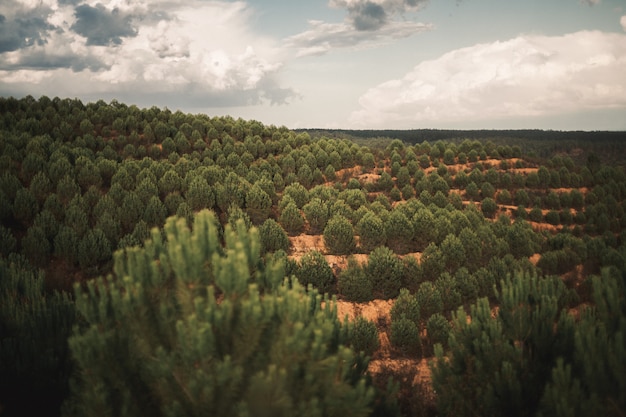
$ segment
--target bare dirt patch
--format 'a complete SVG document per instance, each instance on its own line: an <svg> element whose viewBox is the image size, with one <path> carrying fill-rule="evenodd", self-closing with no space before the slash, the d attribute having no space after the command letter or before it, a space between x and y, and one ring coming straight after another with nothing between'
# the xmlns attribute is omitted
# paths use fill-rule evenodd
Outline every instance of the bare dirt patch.
<svg viewBox="0 0 626 417"><path fill-rule="evenodd" d="M381 176L377 174L371 173L365 173L358 176L358 180L362 183L364 184L371 183L375 183L379 180Z"/></svg>
<svg viewBox="0 0 626 417"><path fill-rule="evenodd" d="M538 168L530 167L526 167L528 168L510 168L508 171L519 174L526 174L534 173L538 171Z"/></svg>
<svg viewBox="0 0 626 417"><path fill-rule="evenodd" d="M529 257L530 262L535 266L536 266L538 262L541 257L541 254L539 253L537 253Z"/></svg>
<svg viewBox="0 0 626 417"><path fill-rule="evenodd" d="M580 188L572 187L563 187L559 188L552 188L551 190L561 194L562 193L568 193L574 190L578 190L580 192L584 195L586 195L589 191L587 187L578 187Z"/></svg>
<svg viewBox="0 0 626 417"><path fill-rule="evenodd" d="M306 253L314 250L318 251L322 253L326 253L326 250L323 238L323 235L314 235L300 234L302 235L293 236L289 237L291 245L291 252L290 257L298 260Z"/></svg>
<svg viewBox="0 0 626 417"><path fill-rule="evenodd" d="M421 261L422 253L423 252L413 252L402 255L399 255L400 259L404 259L408 257L412 257L414 258L419 262Z"/></svg>
<svg viewBox="0 0 626 417"><path fill-rule="evenodd" d="M355 254L351 255L325 255L326 260L330 267L335 271L340 271L347 268L348 264L348 258L353 257L361 265L367 264L368 258L368 254Z"/></svg>
<svg viewBox="0 0 626 417"><path fill-rule="evenodd" d="M547 231L553 233L555 233L567 226L558 225L554 225L546 223L540 223L526 220L530 224L534 231L538 232Z"/></svg>
<svg viewBox="0 0 626 417"><path fill-rule="evenodd" d="M390 320L390 312L394 302L394 300L381 300L377 299L366 303L359 303L342 300L337 300L338 317L342 318L347 315L349 320L353 320L357 317L361 316L378 324L381 320L386 322Z"/></svg>

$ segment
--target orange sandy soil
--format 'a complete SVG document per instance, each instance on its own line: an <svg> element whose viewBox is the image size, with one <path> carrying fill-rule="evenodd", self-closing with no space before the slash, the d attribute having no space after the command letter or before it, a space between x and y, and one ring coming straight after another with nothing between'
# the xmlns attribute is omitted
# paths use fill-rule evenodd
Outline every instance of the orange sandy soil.
<svg viewBox="0 0 626 417"><path fill-rule="evenodd" d="M338 317L342 319L346 317L351 321L360 315L376 324L379 332L380 347L374 354L369 364L368 370L374 375L403 374L412 369L413 381L407 381L414 387L420 386L430 402L434 403L434 393L431 386L431 375L429 364L433 357L417 359L399 356L393 352L389 338L388 331L391 321L390 312L395 300L375 300L365 303L359 303L337 300Z"/></svg>
<svg viewBox="0 0 626 417"><path fill-rule="evenodd" d="M375 352L369 365L369 371L374 375L384 376L393 373L397 375L411 375L413 381L404 381L420 389L421 395L426 395L426 402L434 404L435 396L431 384L431 373L428 364L435 358L431 357L419 359L404 357L395 352L390 343L388 333L391 321L390 312L395 300L375 300L365 303L357 303L339 299L336 304L340 320L346 317L351 321L360 315L375 323L379 331L380 348ZM324 244L323 235L303 234L289 237L291 246L289 258L298 261L306 253L314 250L322 253L335 273L346 268L350 255L363 265L367 263L368 255L360 253L349 255L338 255L328 254ZM336 174L337 180L346 183L353 177L363 184L377 182L381 175L369 172L364 173L361 166L338 170ZM538 171L537 167L514 168L517 158L508 159L511 168L505 171L527 174ZM557 232L562 226L556 226L545 223L529 222L536 231ZM584 280L582 266L578 266L571 274L578 284ZM475 163L448 165L449 170L473 169ZM499 170L501 160L489 159L481 162L487 169L492 166ZM499 205L498 214L516 210L518 206L508 205ZM529 258L535 266L542 255L535 254ZM403 255L399 257L413 256L420 262L421 252ZM573 188L552 189L557 192L570 192ZM570 312L575 315L580 314L580 306ZM451 193L463 194L462 190L450 189ZM576 188L584 194L589 190L585 188ZM423 171L429 173L437 168L431 167ZM495 316L497 312L497 305L491 313ZM332 186L334 182L327 182L326 186ZM390 173L390 168L386 166L384 170ZM471 203L463 200L464 206ZM542 210L544 215L550 210ZM473 202L477 205L480 209L480 203ZM399 204L405 201L393 202ZM370 193L371 196L379 193ZM378 171L380 167L373 170Z"/></svg>
<svg viewBox="0 0 626 417"><path fill-rule="evenodd" d="M368 254L358 253L347 255L338 255L328 254L323 239L323 235L315 235L301 234L301 235L289 237L291 245L291 250L288 258L299 261L306 252L317 251L324 255L328 263L333 269L337 268L342 269L346 268L348 263L348 258L352 257L356 259L358 263L362 265L367 263ZM411 256L415 257L419 262L421 258L421 252L415 252L398 256L401 258ZM358 243L358 236L356 236L357 241Z"/></svg>
<svg viewBox="0 0 626 417"><path fill-rule="evenodd" d="M504 171L506 172L527 173L535 172L539 169L535 167L515 168L515 164L521 159L517 158L510 158L501 160L495 159L480 160L476 162L470 162L463 164L459 164L445 165L440 159L440 163L446 166L447 170L458 172L462 170L470 171L474 168L476 164L481 163L486 170L492 167L500 170L500 163L503 161L507 161L510 167ZM427 173L429 173L436 170L436 167L431 166L423 170Z"/></svg>

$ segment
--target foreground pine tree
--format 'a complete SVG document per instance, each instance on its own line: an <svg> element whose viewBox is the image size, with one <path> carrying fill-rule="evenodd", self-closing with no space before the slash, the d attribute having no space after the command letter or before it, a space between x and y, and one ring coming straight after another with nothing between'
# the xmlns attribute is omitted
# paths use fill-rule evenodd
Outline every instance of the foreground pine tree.
<svg viewBox="0 0 626 417"><path fill-rule="evenodd" d="M542 278L520 274L502 282L502 289L498 294L499 311L493 316L486 298L479 299L471 308L470 320L461 307L454 316L453 329L449 338L450 351L446 360L440 346L435 346L437 364L433 371L433 385L438 394L438 408L443 415L452 416L531 416L536 413L543 391L557 358L567 356L570 350L573 333L573 319L563 310L566 306L567 290L558 278Z"/></svg>
<svg viewBox="0 0 626 417"><path fill-rule="evenodd" d="M593 277L594 305L584 310L577 322L567 309L572 294L558 277L546 278L521 274L502 281L501 290L497 294L499 309L493 314L486 298L479 299L471 308L471 320L460 308L454 316L454 323L448 340L449 350L445 356L441 345L434 346L437 360L433 367L433 386L437 393L439 411L445 416L623 416L626 412L626 307L624 287L625 273L614 268L604 270L601 277Z"/></svg>
<svg viewBox="0 0 626 417"><path fill-rule="evenodd" d="M338 320L334 303L313 291L307 291L294 280L284 279L284 265L273 257L261 258L258 232L254 227L248 232L240 221L236 231L227 226L221 245L215 215L205 210L196 215L192 231L184 220L168 219L162 233L155 229L143 248L133 248L115 254L114 275L90 282L85 289L76 287L76 304L88 323L70 338L69 344L78 369L72 395L66 410L69 415L109 416L325 416L329 415L364 416L372 411L374 392L365 379L366 360L346 346L350 338L351 326Z"/></svg>

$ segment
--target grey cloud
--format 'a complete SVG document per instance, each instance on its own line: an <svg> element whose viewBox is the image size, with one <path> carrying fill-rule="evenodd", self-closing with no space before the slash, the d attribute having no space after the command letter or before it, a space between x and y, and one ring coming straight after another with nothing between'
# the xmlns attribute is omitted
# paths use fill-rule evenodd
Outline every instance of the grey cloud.
<svg viewBox="0 0 626 417"><path fill-rule="evenodd" d="M93 7L84 4L75 8L75 16L77 20L71 28L75 32L87 38L87 45L94 45L105 46L122 44L122 37L133 37L137 35L137 31L131 26L131 16L122 16L117 9L110 11L100 4Z"/></svg>
<svg viewBox="0 0 626 417"><path fill-rule="evenodd" d="M41 10L33 10L26 13L21 13L16 15L11 18L0 14L0 53L9 52L35 45L41 45L45 44L48 32L56 28L47 22L47 16L45 12Z"/></svg>
<svg viewBox="0 0 626 417"><path fill-rule="evenodd" d="M375 3L367 2L367 3L358 5L355 8L349 9L354 25L357 30L377 30L385 24L387 20L387 14L383 8L383 7Z"/></svg>
<svg viewBox="0 0 626 417"><path fill-rule="evenodd" d="M67 68L77 72L87 69L95 72L109 67L93 56L84 56L63 54L59 55L50 54L40 49L35 51L24 51L17 62L6 63L0 58L0 70L4 70L13 71L22 69L41 70L49 70L63 68Z"/></svg>
<svg viewBox="0 0 626 417"><path fill-rule="evenodd" d="M349 14L349 20L355 29L361 31L371 31L380 29L390 21L389 18L395 15L402 15L410 11L416 10L426 4L429 0L387 0L375 2L368 0L362 0L354 2L350 2L345 0L330 0L331 7L346 8Z"/></svg>
<svg viewBox="0 0 626 417"><path fill-rule="evenodd" d="M329 6L336 8L345 8L348 13L347 19L341 23L329 23L321 21L309 21L310 29L285 39L286 46L298 49L297 56L323 55L334 49L361 46L375 46L387 43L396 39L404 38L425 31L434 29L433 25L416 22L411 19L403 19L398 17L410 12L417 11L428 3L428 0L379 0L375 2L371 0L329 0Z"/></svg>

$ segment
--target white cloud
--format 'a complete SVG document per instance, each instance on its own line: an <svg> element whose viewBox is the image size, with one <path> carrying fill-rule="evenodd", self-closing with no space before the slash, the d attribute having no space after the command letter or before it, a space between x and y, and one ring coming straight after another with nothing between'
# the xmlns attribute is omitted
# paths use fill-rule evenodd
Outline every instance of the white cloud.
<svg viewBox="0 0 626 417"><path fill-rule="evenodd" d="M390 22L376 31L356 31L349 23L326 23L322 21L309 21L309 30L286 39L286 46L297 49L296 55L300 57L314 55L322 55L338 48L365 48L378 46L397 39L405 38L424 31L433 30L433 25L407 21Z"/></svg>
<svg viewBox="0 0 626 417"><path fill-rule="evenodd" d="M448 122L469 122L563 114L602 108L617 108L626 107L626 34L583 31L560 36L521 36L507 41L481 44L449 52L437 59L420 63L401 79L389 81L370 89L359 100L361 109L352 113L351 120L356 127L405 127L429 125L441 126Z"/></svg>
<svg viewBox="0 0 626 417"><path fill-rule="evenodd" d="M625 15L621 17L620 22L621 25L624 31L626 31L626 15Z"/></svg>
<svg viewBox="0 0 626 417"><path fill-rule="evenodd" d="M388 43L394 40L408 37L421 32L433 29L433 25L416 22L405 17L407 13L418 11L426 4L428 0L329 0L329 6L335 8L345 8L349 15L340 23L332 23L316 20L309 21L309 29L285 40L285 47L297 49L296 56L322 55L339 48L369 48Z"/></svg>
<svg viewBox="0 0 626 417"><path fill-rule="evenodd" d="M81 96L105 92L115 95L124 95L132 91L135 97L149 97L188 94L188 100L204 106L221 105L244 105L262 101L281 102L294 94L288 89L280 88L274 78L283 65L273 40L260 36L249 29L253 11L243 2L163 0L89 0L76 7L71 1L47 0L48 5L47 26L34 19L31 32L40 36L41 40L25 43L11 34L6 34L11 46L6 53L0 53L0 95L5 92L31 94L36 90L48 95ZM115 24L95 27L91 23L102 19ZM21 12L36 9L23 0ZM7 15L9 21L17 15Z"/></svg>

